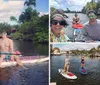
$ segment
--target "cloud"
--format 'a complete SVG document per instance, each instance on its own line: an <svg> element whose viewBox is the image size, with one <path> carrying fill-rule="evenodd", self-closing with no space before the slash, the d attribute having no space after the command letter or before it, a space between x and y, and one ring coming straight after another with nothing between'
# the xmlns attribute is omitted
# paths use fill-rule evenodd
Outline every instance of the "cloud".
<svg viewBox="0 0 100 85"><path fill-rule="evenodd" d="M62 50L74 50L78 49L81 50L85 49L88 50L94 47L98 47L96 46L100 45L100 43L70 43L72 42L65 44L57 44L53 45L53 48L56 47L60 48Z"/></svg>
<svg viewBox="0 0 100 85"><path fill-rule="evenodd" d="M44 12L40 12L39 17L44 16L42 15L47 15L49 13Z"/></svg>
<svg viewBox="0 0 100 85"><path fill-rule="evenodd" d="M58 9L62 9L66 10L64 9L69 8L71 10L76 10L80 11L82 8L82 7L86 5L86 3L92 1L90 0L51 0L50 6L54 7Z"/></svg>
<svg viewBox="0 0 100 85"><path fill-rule="evenodd" d="M0 22L6 22L10 23L10 16L15 16L17 19L18 17L21 13L24 7L24 0L10 0L6 1L8 0L3 1L5 0L0 0Z"/></svg>

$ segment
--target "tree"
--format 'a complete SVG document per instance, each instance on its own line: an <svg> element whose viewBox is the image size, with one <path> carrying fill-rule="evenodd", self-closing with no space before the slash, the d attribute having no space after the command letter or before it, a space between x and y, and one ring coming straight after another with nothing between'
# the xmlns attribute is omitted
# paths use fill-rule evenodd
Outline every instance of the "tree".
<svg viewBox="0 0 100 85"><path fill-rule="evenodd" d="M10 21L17 21L17 19L13 16L11 16L10 19Z"/></svg>
<svg viewBox="0 0 100 85"><path fill-rule="evenodd" d="M52 14L56 9L53 7L50 8L50 13Z"/></svg>
<svg viewBox="0 0 100 85"><path fill-rule="evenodd" d="M29 7L33 5L35 8L36 6L36 0L26 0L24 4L25 5Z"/></svg>
<svg viewBox="0 0 100 85"><path fill-rule="evenodd" d="M19 17L19 21L24 23L24 21L30 21L31 17L33 11L31 7L27 7L29 8L26 8L24 12L23 11Z"/></svg>
<svg viewBox="0 0 100 85"><path fill-rule="evenodd" d="M67 12L70 12L69 8L67 8Z"/></svg>

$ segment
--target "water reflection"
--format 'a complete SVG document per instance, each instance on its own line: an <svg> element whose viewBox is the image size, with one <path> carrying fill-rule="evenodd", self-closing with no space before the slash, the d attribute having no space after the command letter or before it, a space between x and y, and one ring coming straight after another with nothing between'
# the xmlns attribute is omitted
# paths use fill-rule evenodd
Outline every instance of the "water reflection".
<svg viewBox="0 0 100 85"><path fill-rule="evenodd" d="M15 67L4 68L0 69L0 85L48 85L48 62L43 62L45 63L30 64L26 66L28 69L26 69L19 67L13 66Z"/></svg>
<svg viewBox="0 0 100 85"><path fill-rule="evenodd" d="M26 41L22 41L14 40L14 47L15 49L20 51L23 55L39 55L37 54L42 55L48 55L48 49L49 45L47 44L38 44L31 42Z"/></svg>

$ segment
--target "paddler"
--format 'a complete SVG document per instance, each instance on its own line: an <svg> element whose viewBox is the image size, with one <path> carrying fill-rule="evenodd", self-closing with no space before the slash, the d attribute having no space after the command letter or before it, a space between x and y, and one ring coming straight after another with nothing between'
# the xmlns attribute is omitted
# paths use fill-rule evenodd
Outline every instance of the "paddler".
<svg viewBox="0 0 100 85"><path fill-rule="evenodd" d="M80 20L77 13L74 14L76 15L74 15L72 23L75 24L79 24L80 22Z"/></svg>
<svg viewBox="0 0 100 85"><path fill-rule="evenodd" d="M16 61L18 66L23 66L20 59L19 60L19 56L15 55L9 55L14 53L13 45L13 41L11 39L7 38L7 34L6 31L3 31L1 35L2 37L0 40L0 66L1 64L2 63L4 59L10 59L12 61ZM6 53L7 53L7 54L6 55Z"/></svg>
<svg viewBox="0 0 100 85"><path fill-rule="evenodd" d="M68 73L69 72L69 68L70 62L68 56L66 56L64 66L64 72Z"/></svg>
<svg viewBox="0 0 100 85"><path fill-rule="evenodd" d="M85 66L85 59L83 55L81 58L81 66L79 66L83 69Z"/></svg>

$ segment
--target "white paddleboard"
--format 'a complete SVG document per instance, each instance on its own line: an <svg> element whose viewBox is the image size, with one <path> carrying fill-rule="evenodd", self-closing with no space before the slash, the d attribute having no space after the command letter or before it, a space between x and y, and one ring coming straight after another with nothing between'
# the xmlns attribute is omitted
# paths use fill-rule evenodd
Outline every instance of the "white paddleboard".
<svg viewBox="0 0 100 85"><path fill-rule="evenodd" d="M31 64L41 62L48 61L49 59L49 57L45 57L45 58L38 59L26 60L21 60L22 64ZM11 62L2 62L0 68L9 67L10 66L14 66L18 64L15 62L9 61Z"/></svg>
<svg viewBox="0 0 100 85"><path fill-rule="evenodd" d="M73 73L69 72L67 75L64 71L63 73L63 69L59 69L59 73L64 77L68 79L77 79L77 75L76 77Z"/></svg>

